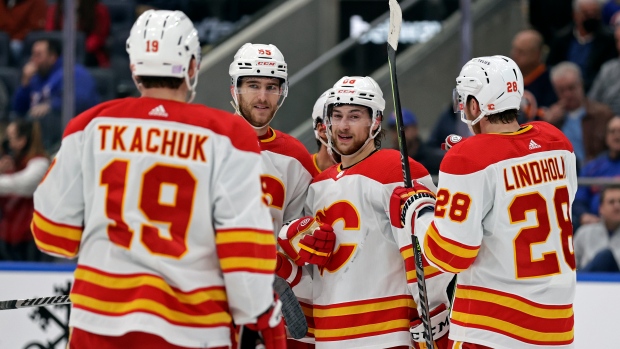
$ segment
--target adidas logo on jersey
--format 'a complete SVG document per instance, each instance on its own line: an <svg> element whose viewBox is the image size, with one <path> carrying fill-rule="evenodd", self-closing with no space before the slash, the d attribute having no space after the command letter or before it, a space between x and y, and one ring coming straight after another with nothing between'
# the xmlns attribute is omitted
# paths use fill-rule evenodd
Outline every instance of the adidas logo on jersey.
<svg viewBox="0 0 620 349"><path fill-rule="evenodd" d="M148 114L149 116L153 116L168 117L168 115L166 111L163 106L164 105L159 105L151 110Z"/></svg>
<svg viewBox="0 0 620 349"><path fill-rule="evenodd" d="M541 148L541 146L532 140L531 140L529 144L529 150L531 150Z"/></svg>

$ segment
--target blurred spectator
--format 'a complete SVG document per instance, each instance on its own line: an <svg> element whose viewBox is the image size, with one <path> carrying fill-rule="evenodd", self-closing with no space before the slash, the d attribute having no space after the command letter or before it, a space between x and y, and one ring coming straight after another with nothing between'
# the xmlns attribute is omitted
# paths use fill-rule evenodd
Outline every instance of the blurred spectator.
<svg viewBox="0 0 620 349"><path fill-rule="evenodd" d="M407 109L402 108L402 113L405 139L406 141L408 156L420 163L428 170L430 174L434 175L439 173L439 167L442 159L445 152L440 149L435 149L427 147L424 142L420 139L417 124L417 118L414 113ZM396 130L396 121L394 112L392 112L388 120L388 136L392 144L392 149L399 149L398 140L398 134Z"/></svg>
<svg viewBox="0 0 620 349"><path fill-rule="evenodd" d="M603 5L602 12L602 19L604 24L613 27L615 22L618 17L618 14L620 10L620 0L609 0Z"/></svg>
<svg viewBox="0 0 620 349"><path fill-rule="evenodd" d="M106 41L110 32L110 16L107 7L99 2L99 0L76 0L75 3L77 7L77 30L84 32L86 35L85 50L86 48L86 66L95 67L109 67L110 61L108 53L106 49ZM53 31L62 30L63 24L63 12L64 0L58 0L57 4L50 6L47 12L47 17L45 29L48 31Z"/></svg>
<svg viewBox="0 0 620 349"><path fill-rule="evenodd" d="M608 121L612 118L613 114L609 107L603 104L587 99L584 92L583 82L579 68L576 64L569 62L563 62L551 69L551 80L559 100L544 112L543 120L551 123L563 131L573 146L579 167L597 156L606 149L605 136Z"/></svg>
<svg viewBox="0 0 620 349"><path fill-rule="evenodd" d="M9 103L9 98L7 90L1 79L0 81L0 123L5 120L6 120Z"/></svg>
<svg viewBox="0 0 620 349"><path fill-rule="evenodd" d="M511 57L519 67L524 77L524 88L532 93L536 100L536 104L540 107L548 107L557 101L557 97L551 84L549 76L549 72L543 61L543 50L544 44L542 36L536 30L523 30L516 35L512 42Z"/></svg>
<svg viewBox="0 0 620 349"><path fill-rule="evenodd" d="M620 58L616 56L616 58L606 62L601 68L599 73L594 81L591 89L588 95L590 99L606 104L611 108L615 115L620 115ZM620 52L620 16L619 19L618 24L615 28L614 34L616 42L616 48L619 54Z"/></svg>
<svg viewBox="0 0 620 349"><path fill-rule="evenodd" d="M0 259L9 260L41 260L43 256L36 247L30 228L34 210L33 199L33 194L38 184L44 176L49 165L49 161L42 146L40 127L38 123L24 120L17 120L10 123L7 128L7 139L5 153L0 159L0 210L2 214L0 221Z"/></svg>
<svg viewBox="0 0 620 349"><path fill-rule="evenodd" d="M609 150L583 166L580 172L580 177L620 177L620 116L614 116L607 125L606 134L606 144ZM586 224L598 222L598 217L601 186L580 186L576 194L575 200L573 204L573 221L574 225Z"/></svg>
<svg viewBox="0 0 620 349"><path fill-rule="evenodd" d="M452 134L456 134L461 136L464 138L471 136L468 126L460 120L460 114L453 111L452 102L439 116L426 143L427 147L441 149L441 144L445 142L446 137Z"/></svg>
<svg viewBox="0 0 620 349"><path fill-rule="evenodd" d="M598 0L575 0L573 12L573 25L569 26L559 33L557 38L552 42L550 52L547 61L548 66L553 66L563 61L569 61L578 65L582 72L585 90L589 91L592 82L604 62L617 56L614 44L614 39L612 34L606 27L601 24L601 8Z"/></svg>
<svg viewBox="0 0 620 349"><path fill-rule="evenodd" d="M572 1L564 0L529 0L529 19L530 23L544 38L544 42L549 45L553 40L557 34L557 32L561 30L571 23L572 17Z"/></svg>
<svg viewBox="0 0 620 349"><path fill-rule="evenodd" d="M61 117L63 76L62 57L60 56L62 49L58 41L50 39L44 39L35 42L32 47L32 54L29 62L24 65L20 86L13 97L13 110L21 117L26 116L35 119L39 119L44 130L43 139L45 147L49 149L60 140L62 133ZM76 115L93 106L99 102L95 81L83 66L76 63L74 67L75 79L75 111Z"/></svg>
<svg viewBox="0 0 620 349"><path fill-rule="evenodd" d="M0 0L0 31L7 32L11 40L11 50L13 63L20 62L23 46L23 41L27 34L33 31L42 30L45 25L45 13L47 8L47 4L46 0Z"/></svg>
<svg viewBox="0 0 620 349"><path fill-rule="evenodd" d="M579 228L574 237L574 249L578 269L582 271L620 271L617 261L620 261L620 185L614 185L605 188L601 194L599 211L601 219L600 222L588 224Z"/></svg>

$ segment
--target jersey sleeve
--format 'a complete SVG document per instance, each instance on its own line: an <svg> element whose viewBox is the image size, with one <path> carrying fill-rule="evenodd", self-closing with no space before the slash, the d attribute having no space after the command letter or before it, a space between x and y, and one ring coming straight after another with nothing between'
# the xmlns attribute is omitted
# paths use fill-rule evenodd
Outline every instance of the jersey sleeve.
<svg viewBox="0 0 620 349"><path fill-rule="evenodd" d="M77 132L69 135L64 138L60 149L43 179L34 193L34 209L32 225L32 230L37 246L41 251L58 257L73 258L78 255L83 229L85 203L83 189L83 181L81 163L84 132Z"/></svg>
<svg viewBox="0 0 620 349"><path fill-rule="evenodd" d="M420 313L420 301L415 262L412 237L411 232L390 225L392 234L397 244L401 254L405 268L408 288L418 308L418 313ZM449 301L446 290L453 276L452 274L444 273L434 266L429 264L426 258L422 258L424 270L424 278L426 283L427 293L427 297L430 309L433 309L442 304L449 306ZM419 164L410 160L410 170L412 175L412 179L421 183L434 192L436 191L436 187L433 182L431 176L425 171L421 171L417 167L423 167ZM386 187L384 200L386 212L390 209L389 202L392 193L395 188L402 185L402 183L394 183L384 186Z"/></svg>
<svg viewBox="0 0 620 349"><path fill-rule="evenodd" d="M495 181L494 176L490 175L492 168L488 168L464 175L460 174L456 175L450 171L450 166L457 165L461 161L467 161L461 156L449 158L448 164L444 164L439 174L437 198L433 220L428 220L428 214L421 217L428 221L425 225L423 220L416 222L415 232L420 240L421 248L429 262L443 271L453 273L458 273L468 268L474 261L479 251L483 235L483 218L493 205L494 195L491 183Z"/></svg>
<svg viewBox="0 0 620 349"><path fill-rule="evenodd" d="M256 317L268 309L273 300L273 285L276 262L276 249L270 214L262 199L261 182L260 184L261 161L258 145L254 151L242 151L230 146L229 152L224 155L213 179L214 197L214 227L216 231L216 245L225 282L230 309L236 324L244 324L256 321Z"/></svg>

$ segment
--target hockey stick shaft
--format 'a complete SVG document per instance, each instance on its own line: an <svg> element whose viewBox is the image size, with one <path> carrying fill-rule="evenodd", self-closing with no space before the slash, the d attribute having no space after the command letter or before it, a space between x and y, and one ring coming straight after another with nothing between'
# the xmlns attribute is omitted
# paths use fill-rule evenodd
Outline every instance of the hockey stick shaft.
<svg viewBox="0 0 620 349"><path fill-rule="evenodd" d="M0 310L20 309L21 308L35 307L53 305L71 304L71 302L68 295L62 295L58 296L24 299L12 300L0 301Z"/></svg>
<svg viewBox="0 0 620 349"><path fill-rule="evenodd" d="M396 71L396 53L402 21L402 12L396 0L389 0L390 14L390 20L387 49L391 83L394 104L394 108L398 140L405 188L411 188L412 184L407 151L406 140L404 136L404 132L401 106ZM420 303L421 316L425 331L425 340L428 348L434 348L432 335L428 301L422 258L422 254L418 239L412 232L411 237L415 263L416 273Z"/></svg>

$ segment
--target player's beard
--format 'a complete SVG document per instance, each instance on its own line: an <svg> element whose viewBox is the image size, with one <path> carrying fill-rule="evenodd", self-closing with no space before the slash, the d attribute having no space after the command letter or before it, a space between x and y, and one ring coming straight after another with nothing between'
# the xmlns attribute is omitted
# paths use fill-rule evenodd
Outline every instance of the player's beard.
<svg viewBox="0 0 620 349"><path fill-rule="evenodd" d="M277 104L273 105L268 101L260 103L250 102L245 103L241 97L239 97L239 110L243 118L254 127L263 127L269 125L274 116L277 109ZM262 112L258 110L253 106L257 104L262 104L268 107Z"/></svg>
<svg viewBox="0 0 620 349"><path fill-rule="evenodd" d="M352 140L346 144L341 143L338 138L338 132L332 134L332 141L334 146L338 152L344 156L353 154L359 150L364 144L368 138L368 135L362 139L360 139L354 134L344 134L348 136L352 136Z"/></svg>

